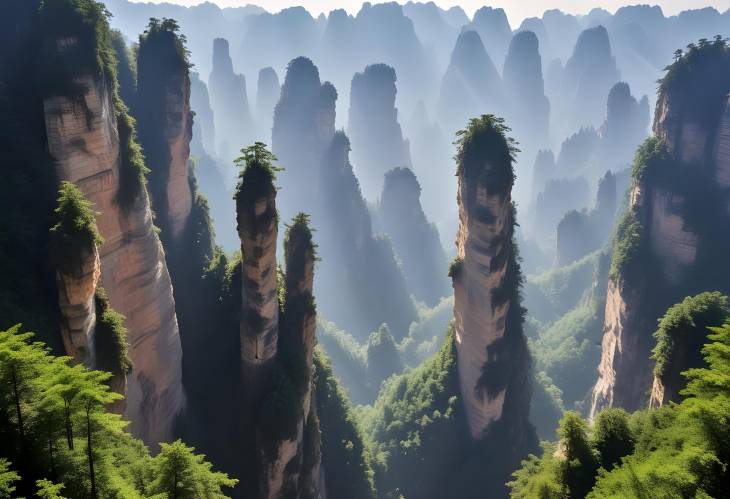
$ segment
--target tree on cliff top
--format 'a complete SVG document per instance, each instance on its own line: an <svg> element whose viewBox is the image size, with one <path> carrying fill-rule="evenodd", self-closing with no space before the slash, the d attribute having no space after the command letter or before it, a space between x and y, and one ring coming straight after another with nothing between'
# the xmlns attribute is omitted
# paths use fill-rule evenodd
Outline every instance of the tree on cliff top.
<svg viewBox="0 0 730 499"><path fill-rule="evenodd" d="M86 199L81 191L71 182L63 181L59 190L58 205L55 211L58 222L50 229L51 237L51 246L54 259L59 270L69 273L77 272L85 256L94 250L95 245L101 245L103 240L97 228L95 214L92 208L92 204Z"/></svg>

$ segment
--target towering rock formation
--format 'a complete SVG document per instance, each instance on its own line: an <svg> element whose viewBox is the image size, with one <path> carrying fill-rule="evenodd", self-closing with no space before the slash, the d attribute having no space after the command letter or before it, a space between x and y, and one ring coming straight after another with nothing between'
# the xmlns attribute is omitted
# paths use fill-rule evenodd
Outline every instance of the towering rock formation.
<svg viewBox="0 0 730 499"><path fill-rule="evenodd" d="M501 109L502 87L501 79L492 60L486 51L479 34L475 31L468 30L462 32L457 39L449 65L441 83L440 95L437 106L439 118L443 125L445 133L449 136L456 131L476 113L483 112L490 112Z"/></svg>
<svg viewBox="0 0 730 499"><path fill-rule="evenodd" d="M533 32L523 31L518 33L512 38L504 65L503 77L505 88L510 97L510 122L513 127L513 132L521 146L522 152L530 159L538 148L547 146L550 108L550 104L545 94L541 60L537 36Z"/></svg>
<svg viewBox="0 0 730 499"><path fill-rule="evenodd" d="M418 180L412 170L400 167L386 173L378 210L380 221L385 232L390 238L393 244L393 248L400 259L410 290L418 299L423 301L429 306L435 306L441 299L449 294L446 257L442 247L436 227L428 221L421 207L420 199L421 189Z"/></svg>
<svg viewBox="0 0 730 499"><path fill-rule="evenodd" d="M411 161L408 142L403 139L401 127L397 120L398 111L395 106L396 94L396 74L393 68L384 64L374 64L366 67L362 73L356 73L352 80L350 96L350 107L348 117L348 134L351 138L353 146L353 158L363 193L367 199L374 200L381 191L383 175L393 167L411 167Z"/></svg>
<svg viewBox="0 0 730 499"><path fill-rule="evenodd" d="M274 69L270 67L266 67L261 69L258 74L256 100L256 110L255 108L257 126L259 127L259 135L265 143L270 143L273 123L273 116L275 107L280 95L281 89L279 79Z"/></svg>
<svg viewBox="0 0 730 499"><path fill-rule="evenodd" d="M527 415L529 411L530 392L528 378L530 360L522 327L524 310L519 300L520 272L513 234L515 223L513 206L510 193L514 180L512 165L515 145L505 135L506 129L502 120L486 115L472 121L460 140L457 153L459 186L458 195L460 224L457 239L457 259L451 266L455 300L454 309L458 379L470 433L474 440L489 434L490 427L501 420L514 439L513 449L522 449L529 440Z"/></svg>
<svg viewBox="0 0 730 499"><path fill-rule="evenodd" d="M384 323L388 324L395 337L399 340L406 335L410 324L416 317L416 312L410 299L406 281L397 263L389 239L374 236L370 214L349 160L349 141L344 132L336 132L324 157L318 179L318 208L316 212L318 243L323 262L317 279L318 298L323 315L364 342L370 333Z"/></svg>
<svg viewBox="0 0 730 499"><path fill-rule="evenodd" d="M133 433L151 445L172 437L173 425L184 404L181 376L181 348L171 284L161 244L154 230L148 196L142 178L143 165L130 120L117 95L110 47L104 47L108 42L108 25L101 14L89 23L78 22L83 14L68 3L53 2L44 9L42 27L48 49L44 67L66 68L53 80L53 85L45 89L44 110L49 153L55 158L58 177L75 183L100 214L97 223L104 243L99 250L101 262L101 280L108 293L112 306L127 318L129 349L134 368L128 380L125 416L130 420ZM78 60L79 47L92 47L95 40L102 47L95 47L104 57ZM62 23L58 19L74 19L73 23ZM70 26L81 27L72 32Z"/></svg>
<svg viewBox="0 0 730 499"><path fill-rule="evenodd" d="M463 30L473 30L477 32L482 40L490 56L499 68L503 66L512 34L511 29L505 12L502 8L480 7L475 13L471 23L465 26Z"/></svg>
<svg viewBox="0 0 730 499"><path fill-rule="evenodd" d="M213 45L213 67L208 80L211 103L214 113L218 155L226 161L230 160L234 157L244 144L248 144L254 136L253 123L248 102L245 76L234 73L227 40L222 38L215 38Z"/></svg>
<svg viewBox="0 0 730 499"><path fill-rule="evenodd" d="M284 278L283 303L279 302L276 261L276 242L278 223L275 197L273 157L260 142L245 150L240 181L236 195L239 232L243 256L242 305L240 328L242 381L244 390L245 432L253 432L256 449L257 497L276 498L290 493L297 497L317 497L320 483L320 462L321 458L318 420L312 398L313 353L315 341L316 318L313 289L315 251L307 215L299 213L288 228L284 241L286 272Z"/></svg>
<svg viewBox="0 0 730 499"><path fill-rule="evenodd" d="M572 55L565 65L562 84L563 109L569 113L570 119L566 121L567 128L561 129L563 133L571 131L583 126L599 126L604 116L604 98L612 87L621 78L611 51L611 46L607 30L602 26L597 26L583 31L578 38Z"/></svg>
<svg viewBox="0 0 730 499"><path fill-rule="evenodd" d="M200 78L199 72L190 72L191 85L190 98L190 105L191 109L195 114L195 118L193 126L193 137L197 139L208 154L213 155L216 153L215 142L215 127L214 114L210 102L210 98L207 85Z"/></svg>
<svg viewBox="0 0 730 499"><path fill-rule="evenodd" d="M193 202L192 192L188 181L189 169L190 143L192 139L193 117L190 106L191 81L188 72L189 65L183 40L176 34L179 28L173 20L158 21L153 19L140 37L137 61L138 80L135 113L137 118L139 141L145 155L146 165L149 169L149 188L157 224L161 230L161 237L169 252L173 245L179 244L190 215Z"/></svg>
<svg viewBox="0 0 730 499"><path fill-rule="evenodd" d="M634 164L629 208L618 228L608 289L599 377L593 391L591 415L607 406L620 406L631 410L645 405L652 380L649 352L652 342L651 334L658 319L670 305L689 295L710 289L727 292L730 273L725 261L730 244L727 232L718 229L730 223L728 187L728 147L730 124L727 95L730 90L730 50L723 40L696 45L677 59L661 82L654 124L654 136L639 147Z"/></svg>
<svg viewBox="0 0 730 499"><path fill-rule="evenodd" d="M290 218L297 212L301 210L312 213L315 205L313 191L301 188L306 185L317 185L317 178L322 155L334 134L335 120L335 106L337 95L335 88L327 82L321 84L317 67L309 59L301 57L291 61L288 65L280 99L275 108L272 135L272 149L285 171L281 174L282 196L279 203L281 212L286 219ZM315 225L320 226L316 220Z"/></svg>

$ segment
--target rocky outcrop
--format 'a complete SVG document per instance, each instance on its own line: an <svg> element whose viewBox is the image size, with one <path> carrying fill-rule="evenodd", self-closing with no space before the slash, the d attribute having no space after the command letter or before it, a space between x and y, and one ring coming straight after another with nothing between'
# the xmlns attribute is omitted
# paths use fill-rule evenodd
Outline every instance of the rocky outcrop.
<svg viewBox="0 0 730 499"><path fill-rule="evenodd" d="M59 305L62 318L60 327L66 354L75 360L89 367L94 366L94 335L96 324L96 310L94 297L99 279L101 275L101 267L98 249L93 244L93 249L89 251L84 251L79 257L81 264L76 270L68 272L58 269L56 274L59 293Z"/></svg>
<svg viewBox="0 0 730 499"><path fill-rule="evenodd" d="M240 149L251 141L254 136L253 122L248 102L245 76L234 73L232 61L229 52L229 44L227 40L222 38L216 38L213 43L213 68L208 79L211 104L214 114L218 155L227 161L235 157Z"/></svg>
<svg viewBox="0 0 730 499"><path fill-rule="evenodd" d="M600 138L600 143L598 149L599 160L602 168L617 171L628 167L631 163L635 149L645 138L648 132L649 120L649 104L646 95L638 100L632 95L629 85L623 82L618 82L611 89L608 95L606 110L606 119L598 131Z"/></svg>
<svg viewBox="0 0 730 499"><path fill-rule="evenodd" d="M415 174L409 168L396 168L386 173L378 209L379 219L385 233L390 237L394 249L402 264L409 288L414 295L429 306L435 306L441 299L449 294L449 289L446 272L447 262L436 227L428 221L422 209L420 201L421 188Z"/></svg>
<svg viewBox="0 0 730 499"><path fill-rule="evenodd" d="M727 290L727 266L720 262L730 246L729 238L716 228L728 223L726 207L729 200L727 188L719 180L723 164L716 151L723 149L723 119L730 82L715 79L716 71L726 71L730 62L724 42L716 42L689 51L668 68L668 75L661 83L654 125L654 137L646 141L639 149L636 156L629 208L618 229L609 284L599 376L593 391L591 417L604 407L617 405L633 411L648 403L647 394L654 383L653 398L659 400L666 397L666 390L653 382L649 354L652 344L651 335L657 320L668 307L683 297L708 289ZM711 225L700 223L701 219L714 220Z"/></svg>
<svg viewBox="0 0 730 499"><path fill-rule="evenodd" d="M151 446L172 437L173 425L185 402L181 381L181 349L171 285L162 247L154 230L148 197L145 188L135 189L129 182L137 176L129 162L133 146L124 111L119 113L119 122L114 113L118 110L111 91L110 73L101 77L79 74L72 82L84 92L77 96L59 94L47 96L44 101L45 119L49 151L55 159L58 177L76 184L100 214L97 221L99 231L105 242L100 248L101 280L108 293L112 306L127 318L129 353L135 367L128 379L126 416L131 422L132 432ZM56 40L61 57L65 49L79 43L75 37Z"/></svg>
<svg viewBox="0 0 730 499"><path fill-rule="evenodd" d="M291 61L288 66L280 98L275 108L272 135L272 149L284 170L280 176L282 194L279 200L279 208L284 219L289 219L300 211L314 213L315 199L312 190L302 189L303 185L316 185L322 156L335 132L335 104L338 96L335 88L329 83L320 81L318 68L309 59L301 57Z"/></svg>
<svg viewBox="0 0 730 499"><path fill-rule="evenodd" d="M266 67L261 69L258 74L256 100L256 111L257 125L259 128L259 133L265 143L270 143L272 130L274 109L280 96L281 89L279 79L274 69L270 67Z"/></svg>
<svg viewBox="0 0 730 499"><path fill-rule="evenodd" d="M527 384L529 357L522 329L522 309L519 300L519 271L513 234L515 222L510 190L513 184L512 161L512 145L504 135L503 123L492 116L484 116L470 124L457 152L459 185L458 198L460 223L456 241L457 257L450 270L453 281L455 302L454 308L458 377L471 437L478 440L491 425L507 414L514 419L510 425L527 427L526 414L529 404L529 390Z"/></svg>
<svg viewBox="0 0 730 499"><path fill-rule="evenodd" d="M350 107L348 115L348 134L352 142L353 160L363 193L367 199L374 200L382 189L383 175L394 167L411 167L411 161L408 141L404 140L400 124L397 119L399 110L395 107L396 93L396 74L393 68L384 64L368 65L363 72L355 74L352 80L350 95Z"/></svg>

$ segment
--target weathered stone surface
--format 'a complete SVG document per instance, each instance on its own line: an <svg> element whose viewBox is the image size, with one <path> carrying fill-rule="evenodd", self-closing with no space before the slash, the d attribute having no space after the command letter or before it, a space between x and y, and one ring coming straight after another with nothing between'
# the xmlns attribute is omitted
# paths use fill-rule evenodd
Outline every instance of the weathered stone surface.
<svg viewBox="0 0 730 499"><path fill-rule="evenodd" d="M185 228L192 205L192 195L188 181L188 163L190 155L190 144L192 137L193 116L190 107L190 79L187 69L167 82L166 103L165 136L169 145L170 153L170 161L167 185L167 213L169 225L173 240L177 239Z"/></svg>
<svg viewBox="0 0 730 499"><path fill-rule="evenodd" d="M242 369L255 372L257 367L264 365L273 359L277 352L279 317L279 307L277 289L276 260L276 244L278 230L276 212L275 191L271 190L253 200L253 211L238 210L238 229L243 257L242 319L240 327Z"/></svg>
<svg viewBox="0 0 730 499"><path fill-rule="evenodd" d="M117 202L120 174L120 158L119 137L108 82L87 76L77 80L86 90L81 101L64 96L48 97L44 103L49 150L56 160L58 177L76 184L99 212L97 226L105 242L100 248L101 278L114 308L125 316L130 347L129 352L134 367L129 376L125 415L131 422L132 432L151 446L172 437L173 423L185 403L181 380L181 348L171 284L161 244L154 230L148 197L145 190L128 206L122 207Z"/></svg>
<svg viewBox="0 0 730 499"><path fill-rule="evenodd" d="M69 273L57 271L56 277L59 294L59 304L61 312L61 332L66 354L70 356L76 361L92 368L94 361L94 331L96 323L95 296L97 284L101 275L101 267L98 249L94 246L92 251L87 252L82 258L82 264L76 271Z"/></svg>

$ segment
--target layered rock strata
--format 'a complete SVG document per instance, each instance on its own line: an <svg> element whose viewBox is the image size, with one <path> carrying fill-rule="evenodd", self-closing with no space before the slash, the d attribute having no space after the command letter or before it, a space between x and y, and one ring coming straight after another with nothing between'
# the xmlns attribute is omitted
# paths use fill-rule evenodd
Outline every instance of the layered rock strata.
<svg viewBox="0 0 730 499"><path fill-rule="evenodd" d="M526 376L529 358L522 329L521 308L518 298L519 268L516 261L513 237L514 211L510 193L513 181L511 147L505 136L502 122L492 116L484 116L471 124L457 154L459 162L458 181L459 228L456 241L457 257L451 268L455 299L454 312L459 383L471 436L476 439L481 437L492 423L503 417L508 406L511 413L518 406L529 405L529 393ZM515 426L520 426L516 416Z"/></svg>
<svg viewBox="0 0 730 499"><path fill-rule="evenodd" d="M44 108L49 151L55 159L59 178L70 181L77 185L99 213L97 223L104 242L100 249L101 280L108 293L112 306L126 317L129 334L130 356L135 367L128 379L126 416L131 422L132 432L150 445L171 438L174 420L184 406L184 395L181 382L181 348L171 284L161 244L154 230L148 196L145 189L135 193L130 201L122 203L121 178L129 173L122 172L126 143L120 140L109 76L93 77L87 74L76 77L74 83L85 90L79 98L63 95L48 96L44 102ZM57 46L60 51L79 43L75 38L59 39Z"/></svg>

